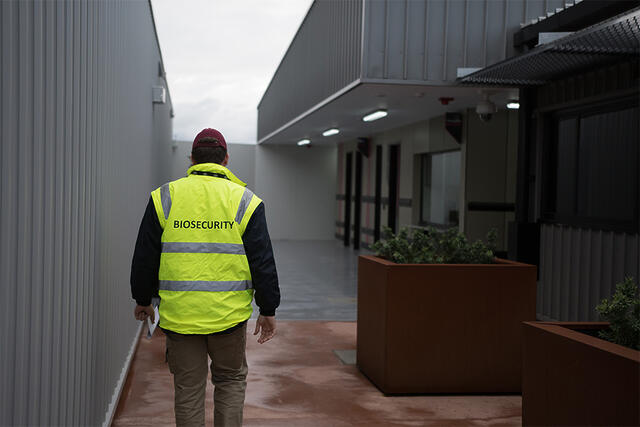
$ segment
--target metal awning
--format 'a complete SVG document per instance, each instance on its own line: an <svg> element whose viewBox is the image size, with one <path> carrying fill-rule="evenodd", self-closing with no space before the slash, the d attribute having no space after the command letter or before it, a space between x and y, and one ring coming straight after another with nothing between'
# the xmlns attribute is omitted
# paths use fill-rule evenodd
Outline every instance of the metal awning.
<svg viewBox="0 0 640 427"><path fill-rule="evenodd" d="M504 60L458 79L463 84L527 86L544 84L550 80L581 70L588 69L627 58L640 57L640 7L639 7L546 44L539 46L524 54Z"/></svg>

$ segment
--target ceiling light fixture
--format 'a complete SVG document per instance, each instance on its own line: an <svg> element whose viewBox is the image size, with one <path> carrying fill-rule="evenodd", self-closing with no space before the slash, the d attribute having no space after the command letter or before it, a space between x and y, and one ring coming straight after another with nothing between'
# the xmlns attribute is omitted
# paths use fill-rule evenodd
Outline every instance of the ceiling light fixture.
<svg viewBox="0 0 640 427"><path fill-rule="evenodd" d="M322 135L325 136L325 137L334 135L339 133L340 132L339 129L335 128L330 128L332 129L328 129L323 132Z"/></svg>
<svg viewBox="0 0 640 427"><path fill-rule="evenodd" d="M310 144L312 142L308 139L303 139L297 142L298 147L299 146L302 146Z"/></svg>
<svg viewBox="0 0 640 427"><path fill-rule="evenodd" d="M386 117L388 114L386 110L378 110L376 111L371 113L363 117L362 120L366 122L370 122L373 121Z"/></svg>
<svg viewBox="0 0 640 427"><path fill-rule="evenodd" d="M519 109L520 105L518 101L511 101L507 103L506 107L509 109Z"/></svg>

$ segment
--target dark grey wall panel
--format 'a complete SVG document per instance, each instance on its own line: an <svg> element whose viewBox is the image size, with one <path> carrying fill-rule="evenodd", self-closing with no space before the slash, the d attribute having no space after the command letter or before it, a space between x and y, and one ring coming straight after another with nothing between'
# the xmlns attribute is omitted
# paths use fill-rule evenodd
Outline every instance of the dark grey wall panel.
<svg viewBox="0 0 640 427"><path fill-rule="evenodd" d="M621 282L625 276L633 276L637 284L640 279L640 236L636 234L629 234L574 228L556 225L543 225L541 235L540 276L538 286L537 311L540 318L567 321L599 321L595 308L601 299L610 297L615 289L615 284Z"/></svg>
<svg viewBox="0 0 640 427"><path fill-rule="evenodd" d="M274 75L258 107L258 141L357 79L360 74L362 11L362 0L347 0L341 1L326 0L314 2Z"/></svg>
<svg viewBox="0 0 640 427"><path fill-rule="evenodd" d="M513 34L520 29L520 24L542 16L564 6L565 0L366 0L364 11L365 24L363 76L370 79L399 80L439 82L453 82L457 76L457 67L484 67L513 55Z"/></svg>
<svg viewBox="0 0 640 427"><path fill-rule="evenodd" d="M35 1L0 1L1 70L0 95L1 122L0 175L0 314L3 324L0 333L0 425L94 425L103 423L138 328L133 318L128 281L130 261L138 224L151 190L163 182L162 158L170 152L171 138L170 97L166 104L152 104L152 85L167 85L157 69L161 59L149 2Z"/></svg>

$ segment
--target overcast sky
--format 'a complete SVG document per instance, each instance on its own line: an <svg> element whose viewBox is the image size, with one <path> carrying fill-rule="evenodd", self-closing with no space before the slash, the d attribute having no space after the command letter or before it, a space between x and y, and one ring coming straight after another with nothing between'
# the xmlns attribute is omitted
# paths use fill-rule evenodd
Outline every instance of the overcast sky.
<svg viewBox="0 0 640 427"><path fill-rule="evenodd" d="M241 143L256 143L257 105L313 0L151 0L175 114L174 123L174 136L180 140L191 140L204 127L214 127L221 131L228 142Z"/></svg>

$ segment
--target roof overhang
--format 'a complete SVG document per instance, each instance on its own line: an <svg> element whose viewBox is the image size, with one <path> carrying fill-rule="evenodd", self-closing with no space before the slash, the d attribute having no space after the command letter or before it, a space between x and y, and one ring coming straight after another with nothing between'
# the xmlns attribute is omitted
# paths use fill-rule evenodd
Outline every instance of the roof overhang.
<svg viewBox="0 0 640 427"><path fill-rule="evenodd" d="M579 71L591 69L611 63L639 56L640 52L640 7L627 12L546 44L538 46L527 53L507 59L458 79L462 84L487 85L531 86L544 84L551 80Z"/></svg>
<svg viewBox="0 0 640 427"><path fill-rule="evenodd" d="M309 139L313 145L328 145L353 140L360 137L367 137L442 115L448 112L462 112L469 108L475 109L478 103L486 96L500 109L504 109L508 102L518 97L518 88L494 88L486 89L470 86L450 85L426 85L406 82L358 81L316 106L258 141L259 144L273 144L294 145L302 139ZM387 116L376 121L364 122L362 119L365 115L382 108L388 112ZM325 137L321 134L329 128L339 128L339 134ZM441 98L452 98L447 105L443 105Z"/></svg>

